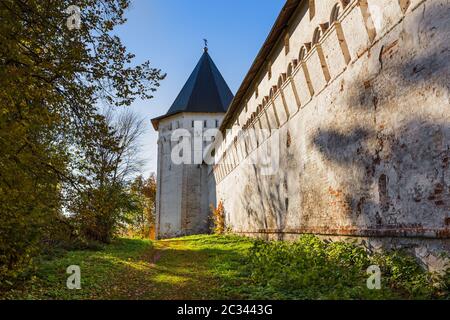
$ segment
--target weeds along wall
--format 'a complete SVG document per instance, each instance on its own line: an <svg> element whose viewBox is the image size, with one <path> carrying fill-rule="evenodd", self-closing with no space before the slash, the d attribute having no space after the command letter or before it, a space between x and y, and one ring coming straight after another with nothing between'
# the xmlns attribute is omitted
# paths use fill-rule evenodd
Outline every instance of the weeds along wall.
<svg viewBox="0 0 450 320"><path fill-rule="evenodd" d="M402 1L380 0L356 0L352 1L300 1L285 30L273 47L265 65L256 75L237 111L230 108L232 124L225 128L230 130L217 150L214 174L217 201L223 201L226 214L227 226L237 233L280 239L293 238L300 234L309 233L332 237L356 237L367 240L372 246L395 245L408 246L427 263L436 258L436 251L450 251L450 173L449 169L450 137L450 51L448 38L450 34L450 2L442 0L421 0ZM263 175L259 166L251 163L252 156L267 149L274 142L279 142L279 160L272 175ZM253 137L248 129L278 129L272 133Z"/></svg>

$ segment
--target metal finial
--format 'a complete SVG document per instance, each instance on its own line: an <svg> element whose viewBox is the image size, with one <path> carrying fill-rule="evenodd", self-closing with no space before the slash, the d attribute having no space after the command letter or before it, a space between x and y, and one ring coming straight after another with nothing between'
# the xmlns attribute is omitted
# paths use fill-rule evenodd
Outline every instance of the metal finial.
<svg viewBox="0 0 450 320"><path fill-rule="evenodd" d="M207 39L203 39L205 45L204 50L206 53L208 50L208 40Z"/></svg>

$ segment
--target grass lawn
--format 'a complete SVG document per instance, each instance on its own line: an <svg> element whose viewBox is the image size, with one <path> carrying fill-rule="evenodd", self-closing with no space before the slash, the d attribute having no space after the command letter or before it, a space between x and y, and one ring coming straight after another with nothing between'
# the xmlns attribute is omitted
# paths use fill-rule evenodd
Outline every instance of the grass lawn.
<svg viewBox="0 0 450 320"><path fill-rule="evenodd" d="M60 257L40 261L35 278L24 284L23 288L0 295L4 299L138 299L206 299L227 298L220 294L220 279L216 277L212 268L213 261L224 261L235 259L240 252L251 246L251 241L240 238L209 236L193 236L179 239L153 242L145 240L131 239L118 239L112 244L99 251L68 251ZM72 265L79 265L81 270L81 290L68 290L66 286L67 277L66 268Z"/></svg>
<svg viewBox="0 0 450 320"><path fill-rule="evenodd" d="M325 298L338 299L342 298L346 299L413 298L394 288L386 288L376 291L370 291L365 287L366 273L355 275L350 267L346 273L340 269L331 275L329 269L307 267L303 269L299 266L298 274L304 272L304 276L289 278L284 284L282 272L276 265L276 257L269 256L270 262L274 267L274 275L263 281L253 274L249 262L248 253L254 245L254 240L232 236L193 236L184 238L151 242L143 240L127 239L120 239L98 251L76 251L66 252L57 257L40 261L36 275L19 289L0 295L3 299L167 299L268 299L321 299ZM82 290L67 290L66 285L67 276L66 270L69 265L80 265ZM298 287L289 288L290 283ZM263 256L260 251L255 257ZM328 278L327 282L323 282L323 278Z"/></svg>

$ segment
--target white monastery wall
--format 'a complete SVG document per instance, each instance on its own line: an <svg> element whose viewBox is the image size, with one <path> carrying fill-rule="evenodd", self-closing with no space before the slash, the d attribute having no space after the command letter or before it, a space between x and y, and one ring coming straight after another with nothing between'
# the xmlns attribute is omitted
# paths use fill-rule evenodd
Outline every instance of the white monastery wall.
<svg viewBox="0 0 450 320"><path fill-rule="evenodd" d="M217 199L224 202L228 226L236 233L282 239L287 239L303 233L311 233L332 237L357 237L370 239L372 243L395 245L409 243L419 252L438 250L450 251L450 175L449 166L450 144L450 44L450 2L443 0L390 1L386 0L354 0L350 1L303 1L292 19L286 32L272 51L265 68L259 74L246 94L245 102L234 116L234 126L218 149L214 174L217 185ZM260 168L250 163L250 158L270 145L271 141L279 141L280 151L279 163L273 175L263 175ZM256 138L248 136L251 128L280 129L277 133ZM341 7L336 21L329 21L336 3ZM315 3L315 14L311 14L308 2ZM321 33L313 40L315 32Z"/></svg>

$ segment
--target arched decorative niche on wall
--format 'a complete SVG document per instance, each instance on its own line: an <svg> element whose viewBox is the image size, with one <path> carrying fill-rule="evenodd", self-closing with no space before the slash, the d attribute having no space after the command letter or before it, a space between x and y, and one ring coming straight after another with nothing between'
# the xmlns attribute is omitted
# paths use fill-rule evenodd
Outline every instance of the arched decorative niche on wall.
<svg viewBox="0 0 450 320"><path fill-rule="evenodd" d="M281 88L284 82L283 76L281 73L280 76L279 76L277 84L278 88Z"/></svg>
<svg viewBox="0 0 450 320"><path fill-rule="evenodd" d="M329 24L331 25L332 24L336 21L338 21L338 19L341 14L348 5L350 2L350 0L339 0L333 7L332 11L331 12Z"/></svg>
<svg viewBox="0 0 450 320"><path fill-rule="evenodd" d="M320 27L317 27L314 31L312 39L312 46L316 45L320 40L322 35L322 31Z"/></svg>
<svg viewBox="0 0 450 320"><path fill-rule="evenodd" d="M330 25L337 21L338 21L339 16L342 11L341 5L340 3L336 3L333 7L332 12L331 10L330 21Z"/></svg>
<svg viewBox="0 0 450 320"><path fill-rule="evenodd" d="M309 4L308 2L309 8L309 12L310 20L312 20L314 18L315 14L315 0L309 0Z"/></svg>
<svg viewBox="0 0 450 320"><path fill-rule="evenodd" d="M299 57L298 60L300 64L303 61L307 54L310 48L310 44L308 43L309 44L304 44L301 48L299 53Z"/></svg>

